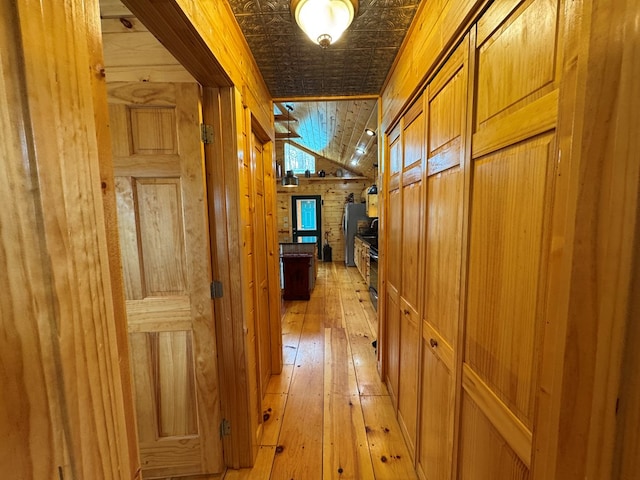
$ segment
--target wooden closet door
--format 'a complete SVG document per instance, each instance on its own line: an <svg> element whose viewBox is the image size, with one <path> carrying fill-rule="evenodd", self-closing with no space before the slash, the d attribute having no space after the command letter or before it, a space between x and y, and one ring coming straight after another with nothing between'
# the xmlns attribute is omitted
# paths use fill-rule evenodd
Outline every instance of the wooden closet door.
<svg viewBox="0 0 640 480"><path fill-rule="evenodd" d="M421 294L421 260L423 213L423 193L422 182L424 155L424 126L423 99L421 96L403 117L403 164L401 182L402 214L401 249L400 269L401 275L400 302L400 370L398 389L398 419L408 444L411 455L415 457L415 450L417 430L419 350L420 342L419 330Z"/></svg>
<svg viewBox="0 0 640 480"><path fill-rule="evenodd" d="M426 244L425 301L422 334L422 387L419 436L418 473L424 480L450 480L453 454L455 391L459 319L461 264L462 252L463 186L467 100L467 63L469 44L466 38L427 88L427 194L425 240Z"/></svg>
<svg viewBox="0 0 640 480"><path fill-rule="evenodd" d="M458 477L463 480L524 480L530 477L534 420L540 395L537 383L542 334L545 323L546 266L550 248L549 228L554 176L557 160L555 145L562 43L558 31L562 24L560 2L555 0L530 0L523 2L512 0L494 3L477 23L474 46L476 89L472 147L472 170L465 336L462 376L459 465Z"/></svg>
<svg viewBox="0 0 640 480"><path fill-rule="evenodd" d="M211 278L202 144L199 132L199 88L197 84L169 84L137 83L109 85L109 97L120 234L130 344L142 468L145 477L213 473L223 471L215 333L215 328L209 288Z"/></svg>
<svg viewBox="0 0 640 480"><path fill-rule="evenodd" d="M396 266L400 264L401 254L402 222L402 199L400 187L400 175L402 167L402 146L401 129L398 125L389 136L389 168L387 224L385 237L387 247L383 253L385 257L386 301L385 329L386 333L386 359L387 385L395 408L397 408L400 361L400 300L399 295L401 283L401 276L400 271Z"/></svg>

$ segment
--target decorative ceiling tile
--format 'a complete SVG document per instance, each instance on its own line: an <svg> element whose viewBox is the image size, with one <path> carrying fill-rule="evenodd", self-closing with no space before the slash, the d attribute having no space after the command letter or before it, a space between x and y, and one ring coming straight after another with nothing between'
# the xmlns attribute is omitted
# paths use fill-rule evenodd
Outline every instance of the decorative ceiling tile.
<svg viewBox="0 0 640 480"><path fill-rule="evenodd" d="M296 23L290 10L290 0L228 0L272 96L277 99L294 98L318 98L372 95L379 95L419 4L421 0L359 0L358 12L352 24L339 40L325 50L309 40ZM364 132L365 127L377 131L377 100L347 100L333 101L323 100L306 102L276 102L274 112L286 115L285 103L294 106L290 117L298 120L290 123L290 130L301 136L295 139L296 143L355 172L373 178L377 171L377 136L369 137ZM276 131L282 134L288 132L286 124L276 122ZM365 148L365 154L356 153L356 147Z"/></svg>

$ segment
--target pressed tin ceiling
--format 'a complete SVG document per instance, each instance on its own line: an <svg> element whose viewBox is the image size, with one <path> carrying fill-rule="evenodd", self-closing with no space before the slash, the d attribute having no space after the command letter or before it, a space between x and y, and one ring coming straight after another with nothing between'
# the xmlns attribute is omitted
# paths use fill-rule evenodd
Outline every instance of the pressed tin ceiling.
<svg viewBox="0 0 640 480"><path fill-rule="evenodd" d="M358 10L353 22L339 40L325 49L312 42L298 26L290 10L290 0L228 0L272 96L276 98L379 95L382 87L419 4L419 0L360 0Z"/></svg>
<svg viewBox="0 0 640 480"><path fill-rule="evenodd" d="M378 136L369 137L363 132L367 127L377 132L377 103L375 99L379 94L418 6L420 0L360 0L358 11L351 25L337 42L324 49L312 42L297 25L290 10L290 0L228 0L275 101L274 107L276 138L287 138L286 105L292 106L289 125L291 142L317 154L356 174L374 179L376 175ZM167 66L174 74L177 61L167 54L161 54L162 46L151 47L148 31L135 21L134 15L118 0L100 0L108 81L153 81L153 75ZM122 28L122 19L132 20L134 28ZM136 64L144 66L137 75ZM344 99L351 96L360 98Z"/></svg>

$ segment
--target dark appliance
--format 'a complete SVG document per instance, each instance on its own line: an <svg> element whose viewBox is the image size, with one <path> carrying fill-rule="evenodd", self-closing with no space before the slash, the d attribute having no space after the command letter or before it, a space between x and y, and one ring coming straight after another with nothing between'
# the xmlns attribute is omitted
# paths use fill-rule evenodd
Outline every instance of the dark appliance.
<svg viewBox="0 0 640 480"><path fill-rule="evenodd" d="M369 292L372 303L375 310L377 311L378 305L378 252L377 247L371 246L369 252L370 250L370 261L369 272L370 276L369 287Z"/></svg>
<svg viewBox="0 0 640 480"><path fill-rule="evenodd" d="M343 233L345 245L345 256L344 258L346 266L355 266L354 249L354 243L355 237L358 232L359 226L369 224L369 219L366 214L366 205L363 203L347 203L345 206L345 211L343 217Z"/></svg>

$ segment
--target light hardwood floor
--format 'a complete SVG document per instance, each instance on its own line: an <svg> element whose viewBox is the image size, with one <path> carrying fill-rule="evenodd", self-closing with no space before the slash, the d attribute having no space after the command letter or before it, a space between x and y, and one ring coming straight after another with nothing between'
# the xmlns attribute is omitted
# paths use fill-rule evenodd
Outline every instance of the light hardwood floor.
<svg viewBox="0 0 640 480"><path fill-rule="evenodd" d="M285 302L283 322L283 350L284 366L282 374L272 377L264 400L265 416L264 432L256 464L252 469L229 470L224 478L228 480L250 479L255 480L377 479L406 480L417 478L399 427L388 392L377 372L375 352L371 342L376 339L377 320L369 299L367 286L355 267L348 268L338 263L320 262L317 283L309 301Z"/></svg>

